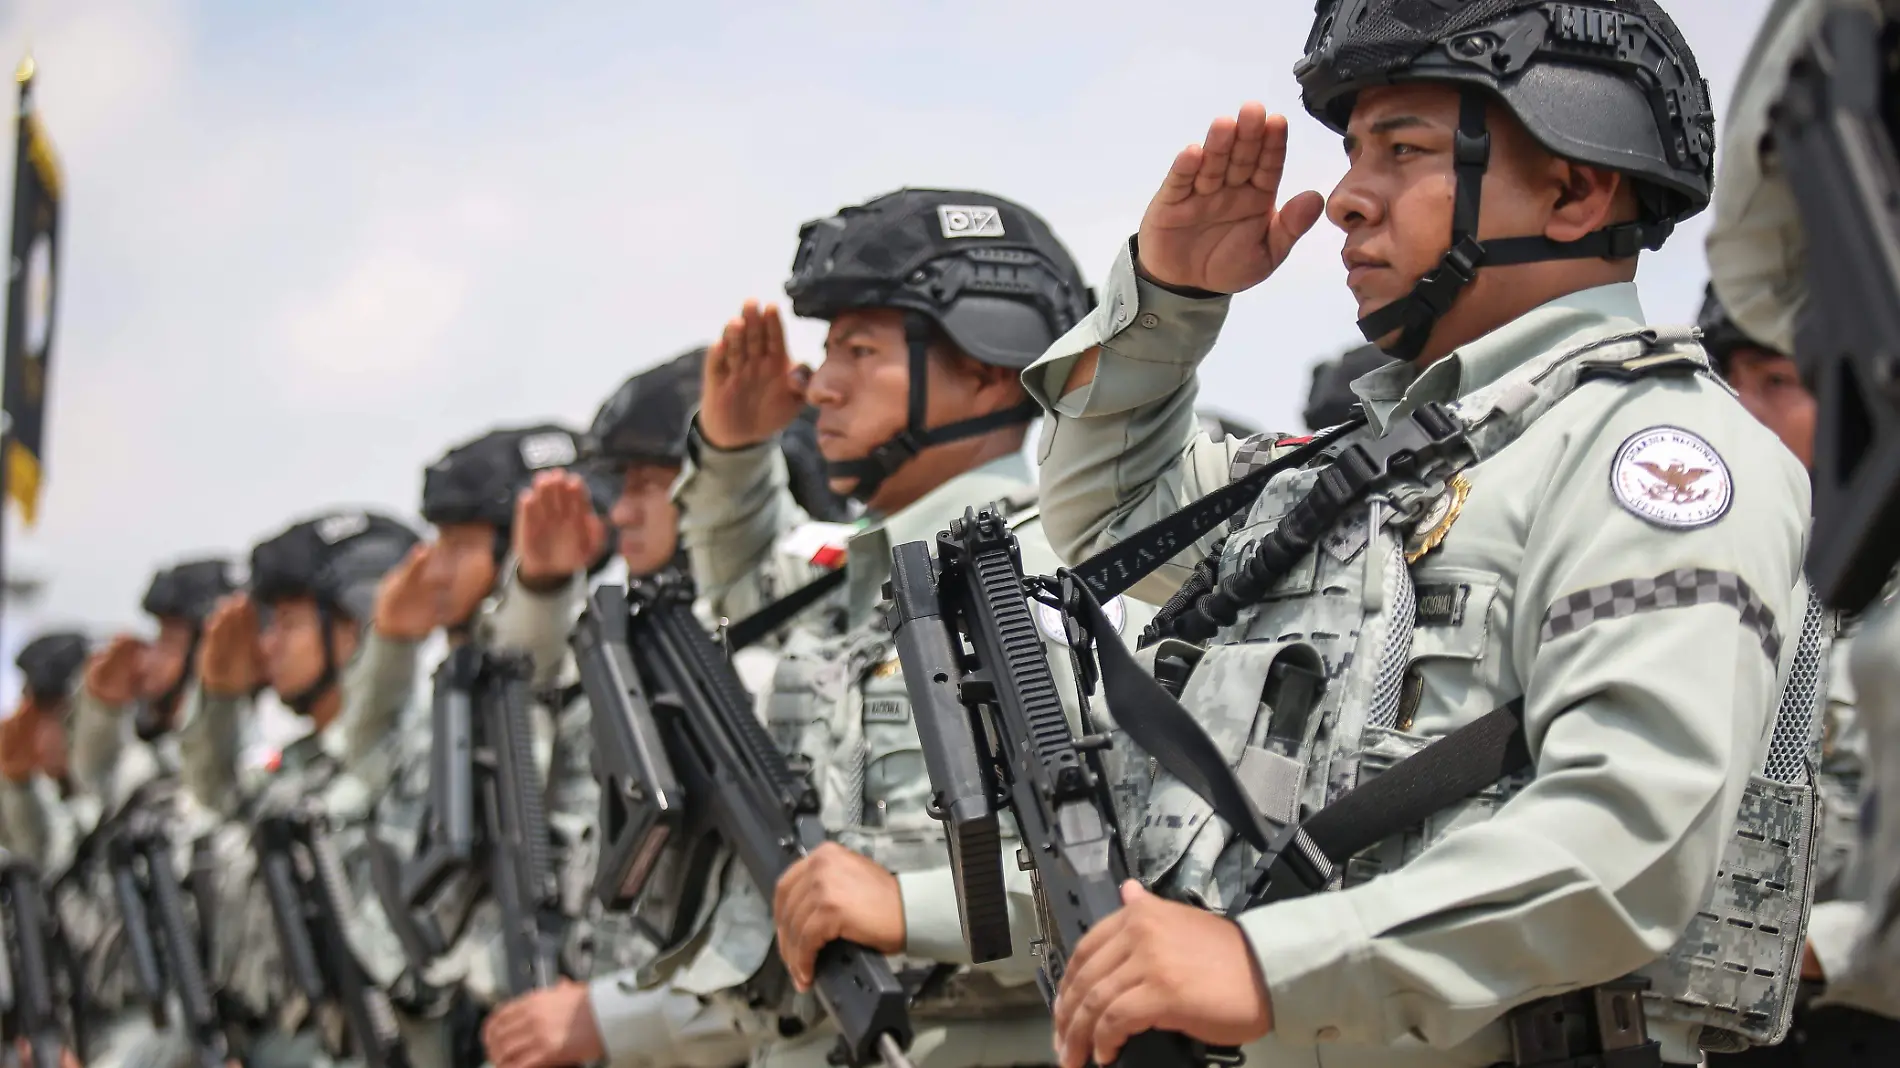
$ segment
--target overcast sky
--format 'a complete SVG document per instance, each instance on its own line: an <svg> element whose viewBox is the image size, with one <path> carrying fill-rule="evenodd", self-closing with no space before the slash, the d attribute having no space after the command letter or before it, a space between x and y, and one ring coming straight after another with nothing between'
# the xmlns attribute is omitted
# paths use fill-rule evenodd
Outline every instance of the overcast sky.
<svg viewBox="0 0 1900 1068"><path fill-rule="evenodd" d="M1021 200L1047 217L1098 282L1177 149L1247 98L1294 115L1290 186L1329 189L1343 168L1338 140L1300 113L1292 68L1310 21L1311 0L1041 0L495 4L486 2L290 4L9 0L0 4L0 58L9 68L29 46L40 64L39 102L66 169L68 196L46 491L40 525L6 549L51 580L41 615L107 626L138 621L136 599L156 563L201 550L238 550L304 512L349 502L414 514L423 466L450 444L497 425L553 418L581 423L623 377L705 338L748 296L778 296L801 221L905 184L980 188ZM1203 378L1203 393L1264 424L1295 426L1312 361L1355 340L1336 233L1323 223L1277 278L1241 299ZM1674 0L1671 4L1722 104L1766 0ZM1691 317L1704 276L1699 219L1644 264L1639 280L1652 319ZM809 359L817 330L798 335Z"/></svg>

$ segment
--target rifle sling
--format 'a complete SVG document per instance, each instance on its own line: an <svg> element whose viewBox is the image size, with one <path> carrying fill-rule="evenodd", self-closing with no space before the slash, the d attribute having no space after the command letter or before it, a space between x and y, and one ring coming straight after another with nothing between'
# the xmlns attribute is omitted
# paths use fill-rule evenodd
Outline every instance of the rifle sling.
<svg viewBox="0 0 1900 1068"><path fill-rule="evenodd" d="M1071 570L1100 602L1121 594L1198 540L1251 505L1272 478L1285 471L1299 468L1317 458L1339 439L1365 424L1363 415L1323 432L1289 452L1079 563Z"/></svg>
<svg viewBox="0 0 1900 1068"><path fill-rule="evenodd" d="M729 652L735 652L748 647L777 630L794 617L844 584L847 575L844 567L840 566L798 588L729 626L724 635Z"/></svg>

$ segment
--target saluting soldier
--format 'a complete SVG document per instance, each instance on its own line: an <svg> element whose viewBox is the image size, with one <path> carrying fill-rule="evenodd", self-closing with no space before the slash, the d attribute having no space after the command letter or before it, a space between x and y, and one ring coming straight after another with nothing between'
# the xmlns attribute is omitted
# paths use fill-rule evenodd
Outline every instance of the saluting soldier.
<svg viewBox="0 0 1900 1068"><path fill-rule="evenodd" d="M1062 1064L1110 1063L1131 1035L1158 1028L1244 1049L1250 1065L1699 1064L1703 1049L1778 1039L1799 957L1806 833L1760 822L1761 810L1804 811L1818 628L1800 576L1808 485L1799 464L1717 381L1691 330L1649 326L1632 283L1640 255L1709 203L1715 137L1706 88L1687 45L1655 2L1321 3L1297 75L1308 112L1343 138L1348 171L1330 195L1281 196L1287 122L1250 103L1177 156L1091 314L1023 376L1051 414L1042 445L1043 512L1053 540L1071 564L1258 470L1267 482L1244 512L1150 575L1138 592L1180 595L1154 632L1206 646L1158 645L1155 655L1194 664L1179 697L1252 798L1261 844L1277 841L1374 776L1405 776L1413 753L1483 741L1459 729L1482 722L1522 731L1475 797L1443 810L1373 812L1413 828L1375 842L1293 837L1266 886L1252 875L1258 851L1179 778L1121 736L1111 762L1140 881L1070 960L1054 1010ZM1188 422L1197 375L1236 294L1265 282L1322 215L1344 232L1342 257L1364 335L1392 359L1353 384L1367 422L1333 437L1205 441ZM1764 858L1782 888L1720 887L1745 795L1753 807L1745 833L1792 844ZM1274 677L1296 667L1323 677L1316 701ZM1783 679L1805 664L1809 689L1784 695ZM1314 892L1260 903L1294 885Z"/></svg>

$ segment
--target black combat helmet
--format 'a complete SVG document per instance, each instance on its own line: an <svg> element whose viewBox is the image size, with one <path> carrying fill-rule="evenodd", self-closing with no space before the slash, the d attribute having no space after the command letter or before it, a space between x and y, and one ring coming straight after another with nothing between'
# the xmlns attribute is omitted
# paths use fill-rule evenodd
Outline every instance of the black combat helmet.
<svg viewBox="0 0 1900 1068"><path fill-rule="evenodd" d="M253 598L264 608L295 597L311 597L318 606L325 660L323 675L301 694L279 696L291 709L307 715L314 702L335 682L337 670L329 621L339 616L365 625L372 617L378 584L419 540L415 532L399 521L371 512L342 510L301 521L257 545L251 554L250 579Z"/></svg>
<svg viewBox="0 0 1900 1068"><path fill-rule="evenodd" d="M1369 341L1402 330L1392 356L1412 360L1478 268L1570 258L1625 259L1661 247L1677 223L1708 206L1716 140L1707 85L1675 24L1654 0L1583 0L1558 5L1537 0L1322 0L1297 73L1307 111L1332 129L1344 134L1359 91L1374 86L1431 81L1461 88L1463 100L1454 156L1457 188L1450 245L1439 266L1418 282L1411 293L1361 319L1360 328ZM1484 105L1501 103L1550 153L1617 171L1633 178L1641 216L1568 243L1527 235L1478 241L1481 189L1491 150Z"/></svg>
<svg viewBox="0 0 1900 1068"><path fill-rule="evenodd" d="M940 427L925 426L928 345L939 333L977 361L1000 367L1025 368L1088 312L1093 298L1071 256L1040 216L1004 198L972 191L903 189L804 225L786 291L798 316L828 320L852 309L890 308L904 311L911 360L907 429L862 459L828 464L831 476L858 479L851 496L866 500L889 475L925 447L970 437L1033 419L1040 412L1033 400L1006 410Z"/></svg>
<svg viewBox="0 0 1900 1068"><path fill-rule="evenodd" d="M632 463L678 466L687 459L687 439L691 420L699 405L707 347L701 346L627 379L598 410L587 437L587 455L616 473ZM831 521L846 517L846 503L828 489L823 460L816 446L815 411L807 408L780 437L780 446L787 463L791 490L800 507L814 518Z"/></svg>
<svg viewBox="0 0 1900 1068"><path fill-rule="evenodd" d="M141 602L142 610L157 619L174 618L190 623L195 631L201 629L220 600L239 588L239 575L233 562L226 558L215 557L185 561L160 569L155 573Z"/></svg>
<svg viewBox="0 0 1900 1068"><path fill-rule="evenodd" d="M77 676L88 656L90 641L84 634L74 631L55 631L38 635L24 646L16 656L16 665L23 675L28 693L40 705L50 707L62 705L72 690Z"/></svg>
<svg viewBox="0 0 1900 1068"><path fill-rule="evenodd" d="M1750 348L1773 351L1745 333L1729 314L1711 284L1705 291L1705 297L1697 318L1697 327L1701 335L1701 342L1717 369L1724 377L1728 375L1733 354L1739 349Z"/></svg>
<svg viewBox="0 0 1900 1068"><path fill-rule="evenodd" d="M227 558L204 558L181 562L156 571L140 604L143 610L158 620L177 619L190 626L190 639L183 660L185 666L173 684L162 694L151 700L140 698L133 715L135 734L148 742L168 730L196 660L205 625L220 599L240 588L237 566Z"/></svg>

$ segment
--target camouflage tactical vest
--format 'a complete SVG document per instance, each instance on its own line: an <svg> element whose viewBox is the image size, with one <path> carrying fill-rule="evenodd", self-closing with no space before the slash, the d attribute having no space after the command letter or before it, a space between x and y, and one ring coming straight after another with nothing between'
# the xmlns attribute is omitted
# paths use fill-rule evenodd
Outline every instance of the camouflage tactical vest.
<svg viewBox="0 0 1900 1068"><path fill-rule="evenodd" d="M1278 824L1309 814L1435 740L1411 733L1406 677L1421 619L1481 627L1497 588L1467 592L1414 586L1409 564L1431 548L1442 519L1467 490L1461 477L1445 472L1441 482L1402 481L1360 506L1204 652L1168 642L1147 654L1183 652L1194 665L1180 698L1221 749L1259 810ZM1810 899L1808 883L1814 848L1814 797L1810 776L1818 677L1826 643L1821 611L1811 603L1766 764L1750 783L1717 880L1688 932L1664 959L1647 968L1649 1016L1701 1024L1708 1049L1777 1041L1787 1027ZM1109 771L1139 876L1171 896L1225 910L1242 894L1258 853L1232 833L1201 798L1119 737ZM1707 359L1690 331L1646 330L1535 358L1453 405L1474 450L1473 467L1506 448L1595 371L1625 377L1666 371L1708 373ZM1486 819L1527 781L1525 772L1449 809L1426 815L1416 830L1353 857L1342 879L1352 885L1402 865L1449 831ZM1317 466L1274 477L1228 539L1220 568L1229 575L1314 486ZM1282 662L1317 665L1328 682L1311 710L1276 710L1263 700L1273 667ZM1235 459L1234 479L1276 457L1267 438L1242 446ZM1369 427L1344 440L1373 437Z"/></svg>

